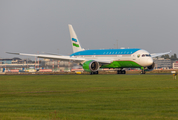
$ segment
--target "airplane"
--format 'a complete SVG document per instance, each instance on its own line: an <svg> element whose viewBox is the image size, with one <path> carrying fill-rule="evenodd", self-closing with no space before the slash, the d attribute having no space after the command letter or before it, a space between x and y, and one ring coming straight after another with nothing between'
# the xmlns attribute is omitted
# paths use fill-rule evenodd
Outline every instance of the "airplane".
<svg viewBox="0 0 178 120"><path fill-rule="evenodd" d="M8 52L6 53L12 54L30 56L34 56L39 58L52 59L66 61L73 61L79 63L83 66L84 71L90 72L90 75L94 74L98 74L99 69L102 68L113 68L117 70L117 74L126 74L126 72L123 68L139 68L141 69L141 73L145 75L146 71L150 71L154 69L155 63L153 62L153 58L156 57L163 55L168 54L171 52L159 53L155 53L151 54L145 50L143 49L135 48L123 49L104 49L86 50L80 46L81 45L73 28L70 24L68 25L70 34L73 51L73 53L69 56L50 54L36 54L18 53L14 53Z"/></svg>

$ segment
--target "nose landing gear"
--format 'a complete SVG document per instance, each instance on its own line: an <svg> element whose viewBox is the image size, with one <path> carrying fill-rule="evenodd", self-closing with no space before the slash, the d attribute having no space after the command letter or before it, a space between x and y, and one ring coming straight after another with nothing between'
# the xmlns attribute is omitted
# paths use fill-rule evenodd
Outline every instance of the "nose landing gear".
<svg viewBox="0 0 178 120"><path fill-rule="evenodd" d="M146 72L142 70L141 73L141 74L145 74Z"/></svg>
<svg viewBox="0 0 178 120"><path fill-rule="evenodd" d="M145 68L142 68L141 74L145 74L146 72L145 73Z"/></svg>

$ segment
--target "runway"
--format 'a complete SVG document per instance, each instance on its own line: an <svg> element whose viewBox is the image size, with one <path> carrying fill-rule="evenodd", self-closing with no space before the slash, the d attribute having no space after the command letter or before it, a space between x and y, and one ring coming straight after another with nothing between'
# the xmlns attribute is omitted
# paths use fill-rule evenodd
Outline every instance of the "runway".
<svg viewBox="0 0 178 120"><path fill-rule="evenodd" d="M5 74L0 74L0 76L7 75L88 75L92 76L103 75L116 75L120 76L135 75L143 75L141 76L148 75L174 75L171 73L151 73L143 74L137 73L139 74L135 73L123 74L112 74L114 73L110 74L109 73L105 74L101 73L103 74L91 75L88 73L81 74L69 73L39 73L41 74L37 73L3 73Z"/></svg>

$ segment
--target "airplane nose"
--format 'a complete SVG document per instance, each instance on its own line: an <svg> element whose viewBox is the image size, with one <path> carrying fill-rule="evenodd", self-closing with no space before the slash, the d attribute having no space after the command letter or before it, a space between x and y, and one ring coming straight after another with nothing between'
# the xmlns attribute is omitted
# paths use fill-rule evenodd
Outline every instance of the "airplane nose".
<svg viewBox="0 0 178 120"><path fill-rule="evenodd" d="M153 59L152 58L148 58L147 61L148 66L152 65L153 63Z"/></svg>

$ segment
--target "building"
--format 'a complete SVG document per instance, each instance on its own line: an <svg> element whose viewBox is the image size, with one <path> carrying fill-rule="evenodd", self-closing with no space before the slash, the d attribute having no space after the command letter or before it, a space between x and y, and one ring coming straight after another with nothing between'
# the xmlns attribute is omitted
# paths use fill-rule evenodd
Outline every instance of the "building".
<svg viewBox="0 0 178 120"><path fill-rule="evenodd" d="M17 58L14 58L10 59L0 59L0 72L14 71L17 70L15 71L27 69L30 67L39 68L40 64L39 62L39 64L34 61L27 59L21 60L23 59Z"/></svg>
<svg viewBox="0 0 178 120"><path fill-rule="evenodd" d="M172 63L171 59L157 58L153 58L155 65L155 69L171 69L172 67Z"/></svg>
<svg viewBox="0 0 178 120"><path fill-rule="evenodd" d="M8 59L0 59L0 64L23 64L34 63L36 62L28 59L26 59L22 60L22 59L15 57L16 58Z"/></svg>
<svg viewBox="0 0 178 120"><path fill-rule="evenodd" d="M12 64L12 59L0 59L0 63L3 64Z"/></svg>
<svg viewBox="0 0 178 120"><path fill-rule="evenodd" d="M174 61L173 64L173 69L178 69L178 61Z"/></svg>
<svg viewBox="0 0 178 120"><path fill-rule="evenodd" d="M45 59L40 63L42 64L40 64L42 68L47 69L53 69L53 71L70 71L70 70L75 64L69 61L63 61L55 60Z"/></svg>

